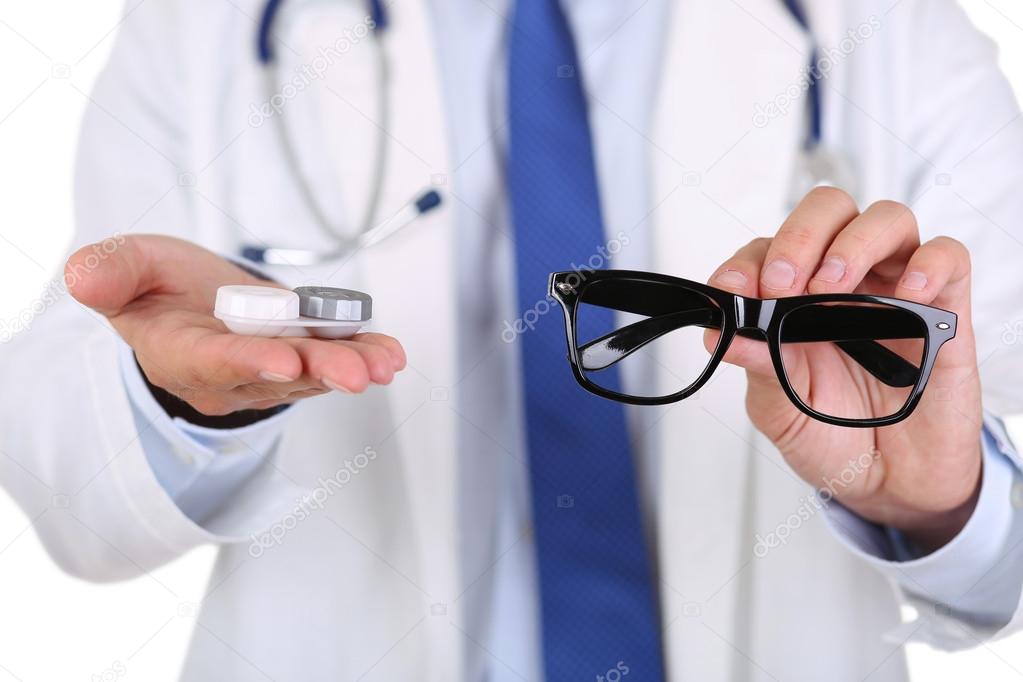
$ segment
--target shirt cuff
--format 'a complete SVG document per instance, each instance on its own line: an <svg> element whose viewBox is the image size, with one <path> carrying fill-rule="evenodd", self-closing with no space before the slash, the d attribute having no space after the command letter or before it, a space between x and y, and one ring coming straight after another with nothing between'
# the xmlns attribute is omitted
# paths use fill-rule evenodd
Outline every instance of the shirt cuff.
<svg viewBox="0 0 1023 682"><path fill-rule="evenodd" d="M275 447L292 410L286 410L260 421L236 429L214 429L197 426L179 418L170 418L153 397L137 365L132 349L121 341L120 356L121 372L139 430L139 438L148 463L160 484L183 512L196 523L200 523L222 508L227 501L264 463Z"/></svg>
<svg viewBox="0 0 1023 682"><path fill-rule="evenodd" d="M1017 565L1019 557L1013 552L1016 536L1023 532L1023 483L1019 482L1020 472L1018 455L1012 446L999 420L988 415L983 432L983 469L980 493L973 513L962 530L948 543L930 554L922 555L908 544L898 531L868 522L837 503L826 506L824 518L835 534L852 552L890 578L909 596L931 605L937 615L982 628L996 628L1007 623L1016 609L1023 583L1023 573Z"/></svg>

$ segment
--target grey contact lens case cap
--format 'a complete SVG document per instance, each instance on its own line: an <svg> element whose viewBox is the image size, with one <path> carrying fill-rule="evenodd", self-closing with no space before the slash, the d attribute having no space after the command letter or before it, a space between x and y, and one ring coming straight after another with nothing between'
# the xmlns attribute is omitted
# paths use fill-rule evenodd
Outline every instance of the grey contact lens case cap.
<svg viewBox="0 0 1023 682"><path fill-rule="evenodd" d="M299 296L300 314L304 316L327 320L350 321L368 321L372 315L372 299L368 294L354 290L317 286L302 286L293 290Z"/></svg>

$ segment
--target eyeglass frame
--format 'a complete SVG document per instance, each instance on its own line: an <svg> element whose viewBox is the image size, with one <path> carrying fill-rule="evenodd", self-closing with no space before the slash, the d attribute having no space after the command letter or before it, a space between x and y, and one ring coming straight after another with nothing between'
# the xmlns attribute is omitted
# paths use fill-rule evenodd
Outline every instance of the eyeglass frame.
<svg viewBox="0 0 1023 682"><path fill-rule="evenodd" d="M663 274L630 270L575 270L550 273L547 293L561 305L564 315L570 363L575 380L587 391L608 399L634 405L662 405L677 402L693 395L705 385L719 365L735 337L742 331L757 331L767 344L776 374L785 394L797 409L816 420L832 425L857 428L870 428L898 423L908 417L917 407L928 381L939 349L956 335L957 315L953 312L903 299L867 294L817 294L765 299L747 297L697 282ZM927 332L919 375L907 400L901 409L892 415L863 419L837 417L816 411L802 400L791 386L781 355L781 329L784 318L792 311L813 304L844 302L869 303L890 306L917 315ZM583 291L596 282L630 279L672 286L702 294L715 303L723 314L717 346L700 376L682 390L666 396L646 397L611 391L588 379L581 368L578 345L576 341L576 318Z"/></svg>

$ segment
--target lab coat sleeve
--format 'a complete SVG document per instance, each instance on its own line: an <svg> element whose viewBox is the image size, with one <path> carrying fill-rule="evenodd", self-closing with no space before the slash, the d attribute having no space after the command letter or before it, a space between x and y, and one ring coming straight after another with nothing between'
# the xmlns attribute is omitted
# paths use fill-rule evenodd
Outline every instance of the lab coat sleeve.
<svg viewBox="0 0 1023 682"><path fill-rule="evenodd" d="M852 552L888 577L906 601L916 606L919 615L906 634L889 633L896 641L904 641L911 631L913 639L948 649L966 648L990 637L1008 624L1013 617L1023 585L1023 478L1018 454L1009 441L1003 426L990 417L984 432L984 465L980 492L975 510L961 532L939 550L925 554L911 546L898 531L870 523L837 503L825 505L824 518L835 534Z"/></svg>
<svg viewBox="0 0 1023 682"><path fill-rule="evenodd" d="M120 342L120 365L143 451L158 481L178 506L190 519L200 524L208 523L214 514L224 509L234 495L267 461L281 437L284 426L295 407L288 405L282 411L240 428L208 428L193 424L180 417L169 418L153 395L149 385L143 376L133 351L126 343ZM229 260L259 279L272 280L271 276L248 262L225 256Z"/></svg>
<svg viewBox="0 0 1023 682"><path fill-rule="evenodd" d="M250 474L227 506L212 513L204 526L186 516L154 475L143 449L155 428L151 419L139 420L127 393L120 365L121 340L104 318L82 307L67 294L67 281L57 273L41 295L26 307L22 328L5 331L6 343L0 346L0 372L7 390L0 392L0 483L19 505L52 558L67 572L89 580L114 580L142 574L204 543L243 542L271 525L301 494L267 462ZM188 38L180 28L181 3L157 2L140 4L127 13L108 64L90 95L82 127L75 179L76 227L72 248L87 243L100 243L83 266L87 271L123 243L123 234L158 231L198 242L217 250L224 246L199 237L195 215L196 193L192 179L201 172L202 163L189 163L189 142L179 121L186 119L188 102L177 58ZM71 281L85 273L70 273Z"/></svg>
<svg viewBox="0 0 1023 682"><path fill-rule="evenodd" d="M198 426L178 417L169 418L156 400L143 377L131 348L121 342L120 365L143 451L158 481L182 511L196 523L202 524L229 503L232 495L262 467L280 439L284 424L292 411L288 409L240 428L217 429Z"/></svg>
<svg viewBox="0 0 1023 682"><path fill-rule="evenodd" d="M975 29L954 0L919 0L894 9L892 15L911 22L904 34L910 38L897 48L903 51L903 61L911 65L896 96L905 112L897 118L903 128L892 128L891 144L908 158L903 198L917 216L923 241L943 234L961 240L970 249L972 264L972 314L985 409L1001 418L1023 413L1023 278L1019 273L1023 257L1023 192L1019 192L1023 169L1023 118L1009 83L999 69L996 50L992 42Z"/></svg>
<svg viewBox="0 0 1023 682"><path fill-rule="evenodd" d="M906 161L902 197L918 217L922 241L944 234L962 241L970 250L973 266L972 312L985 409L1001 418L1023 413L1023 301L1019 263L1023 263L1023 192L1019 191L1023 168L1023 119L1009 84L999 69L994 44L973 27L955 0L905 0L884 13L885 60L897 76L885 109L864 112L885 129L887 143ZM881 571L893 572L901 594L916 605L923 622L906 625L918 629L912 638L953 650L977 645L989 638L1013 632L1023 626L1019 582L1010 578L1023 574L1023 525L1013 501L1018 468L1013 450L999 456L989 440L985 461L983 497L971 521L957 539L931 556L905 562L897 567L871 558ZM959 599L973 600L973 607L1000 599L1006 605L995 614L965 613L956 609L957 599L946 598L960 588ZM935 599L925 595L934 590L943 595ZM998 594L980 595L987 588Z"/></svg>

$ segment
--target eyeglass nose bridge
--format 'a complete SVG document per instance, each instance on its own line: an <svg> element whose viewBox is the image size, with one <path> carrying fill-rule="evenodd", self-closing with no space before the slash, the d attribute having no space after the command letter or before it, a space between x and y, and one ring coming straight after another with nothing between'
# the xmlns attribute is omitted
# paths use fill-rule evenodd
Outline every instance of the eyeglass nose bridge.
<svg viewBox="0 0 1023 682"><path fill-rule="evenodd" d="M735 295L735 302L737 331L747 331L756 330L766 335L768 328L773 317L777 301L772 299L763 299L751 298Z"/></svg>

